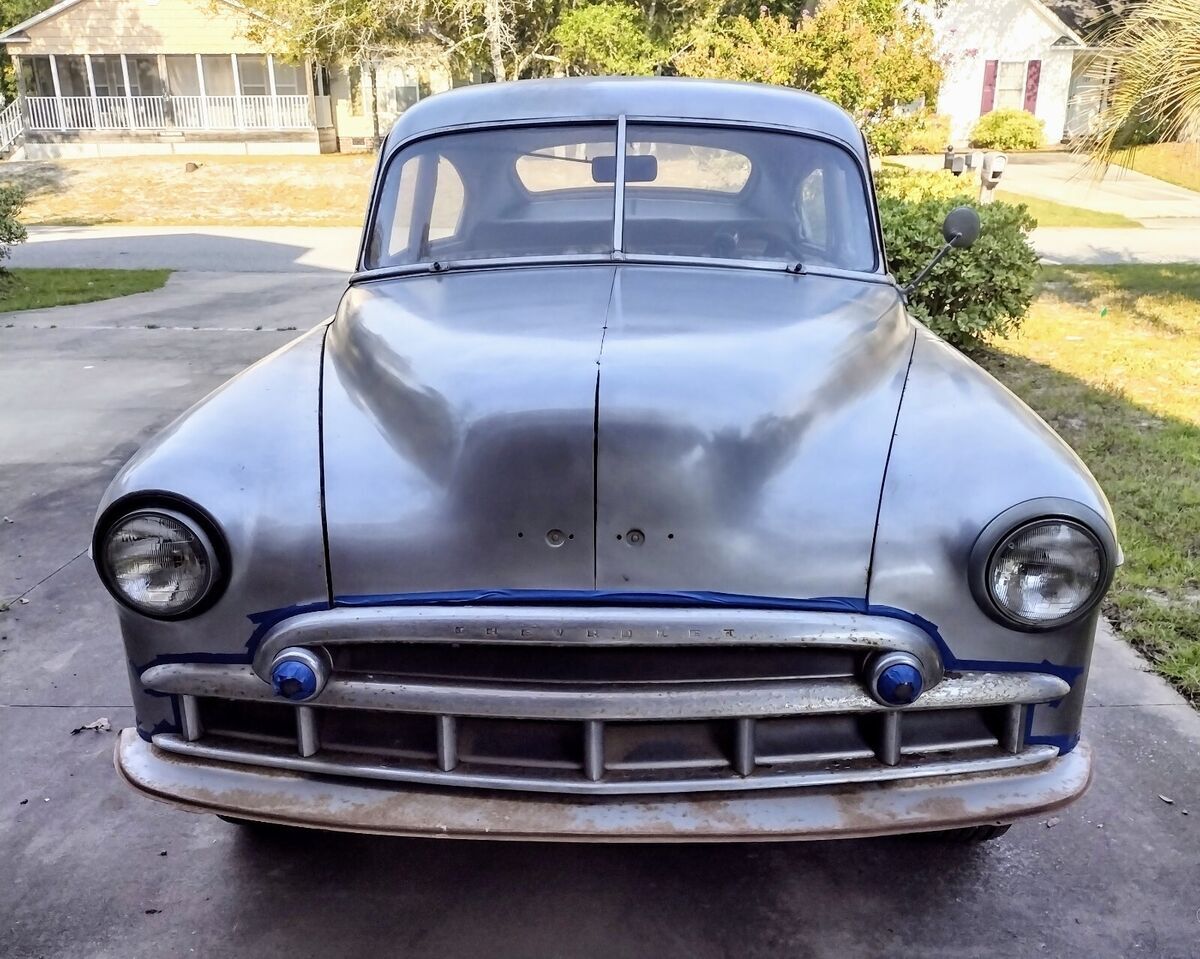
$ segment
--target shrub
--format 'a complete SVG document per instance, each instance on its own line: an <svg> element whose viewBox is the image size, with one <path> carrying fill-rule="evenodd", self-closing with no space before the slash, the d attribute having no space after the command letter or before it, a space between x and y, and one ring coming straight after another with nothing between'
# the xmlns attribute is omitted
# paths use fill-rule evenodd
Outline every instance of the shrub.
<svg viewBox="0 0 1200 959"><path fill-rule="evenodd" d="M947 145L951 143L950 117L939 114L931 114L922 117L907 131L902 142L902 152L906 154L939 154L944 152Z"/></svg>
<svg viewBox="0 0 1200 959"><path fill-rule="evenodd" d="M0 262L10 256L12 246L25 240L27 235L25 228L17 219L25 199L24 192L18 186L0 185ZM0 265L0 273L4 272Z"/></svg>
<svg viewBox="0 0 1200 959"><path fill-rule="evenodd" d="M1039 260L1027 236L1036 224L1024 206L996 202L977 208L982 222L982 233L972 249L951 251L935 268L910 298L909 311L936 333L959 347L993 336L1006 337L1019 329L1035 293ZM882 223L890 268L902 284L912 280L944 242L940 229L946 214L955 207L969 202L969 185L945 172L916 174L905 171L888 171L877 179Z"/></svg>
<svg viewBox="0 0 1200 959"><path fill-rule="evenodd" d="M865 135L872 153L879 156L914 154L941 154L950 142L950 120L946 116L930 114L917 115L893 115L867 123L864 128Z"/></svg>
<svg viewBox="0 0 1200 959"><path fill-rule="evenodd" d="M876 190L879 198L916 202L931 199L955 199L960 203L970 202L978 196L978 182L973 174L965 173L957 177L945 170L927 171L910 169L893 163L884 165L875 175Z"/></svg>
<svg viewBox="0 0 1200 959"><path fill-rule="evenodd" d="M1000 109L986 114L977 121L970 135L970 146L985 149L1008 150L1025 150L1036 149L1044 145L1044 124L1032 114L1019 109Z"/></svg>

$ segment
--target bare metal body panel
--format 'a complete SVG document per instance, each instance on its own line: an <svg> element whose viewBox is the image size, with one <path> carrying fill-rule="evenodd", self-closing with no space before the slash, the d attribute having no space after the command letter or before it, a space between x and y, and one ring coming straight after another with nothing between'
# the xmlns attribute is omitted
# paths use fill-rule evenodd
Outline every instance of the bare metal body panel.
<svg viewBox="0 0 1200 959"><path fill-rule="evenodd" d="M913 335L894 289L848 280L690 267L626 267L618 270L599 373L596 588L695 589L785 597L864 596L880 486Z"/></svg>

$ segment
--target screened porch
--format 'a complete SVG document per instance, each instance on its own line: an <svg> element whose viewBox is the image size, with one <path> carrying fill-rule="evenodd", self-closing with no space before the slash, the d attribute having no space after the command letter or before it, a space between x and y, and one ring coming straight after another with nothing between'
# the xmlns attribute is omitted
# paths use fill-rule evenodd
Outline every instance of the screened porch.
<svg viewBox="0 0 1200 959"><path fill-rule="evenodd" d="M326 71L283 62L270 55L230 54L144 54L70 55L20 56L18 73L27 129L41 131L265 131L308 130L331 123Z"/></svg>

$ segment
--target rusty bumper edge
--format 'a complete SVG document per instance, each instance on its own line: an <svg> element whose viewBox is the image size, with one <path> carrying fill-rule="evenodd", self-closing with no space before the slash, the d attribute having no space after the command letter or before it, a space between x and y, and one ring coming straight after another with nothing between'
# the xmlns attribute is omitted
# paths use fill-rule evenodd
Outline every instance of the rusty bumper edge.
<svg viewBox="0 0 1200 959"><path fill-rule="evenodd" d="M134 729L124 729L118 739L115 755L116 770L132 787L154 799L190 810L303 827L401 836L619 842L799 840L860 837L945 829L1009 821L1055 810L1085 792L1091 777L1091 754L1086 744L1039 767L993 773L837 787L767 790L752 794L588 799L402 787L190 759L166 753L141 739Z"/></svg>

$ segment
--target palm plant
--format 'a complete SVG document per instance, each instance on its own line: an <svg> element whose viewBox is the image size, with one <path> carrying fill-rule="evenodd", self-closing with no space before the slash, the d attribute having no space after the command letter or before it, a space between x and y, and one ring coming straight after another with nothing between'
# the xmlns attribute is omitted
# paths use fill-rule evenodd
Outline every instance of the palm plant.
<svg viewBox="0 0 1200 959"><path fill-rule="evenodd" d="M1159 138L1166 140L1194 139L1200 135L1200 3L1195 0L1138 0L1124 9L1121 22L1105 38L1104 45L1119 51L1118 74L1109 105L1099 114L1089 146L1094 160L1103 166L1121 158L1132 128L1143 125L1152 127Z"/></svg>

